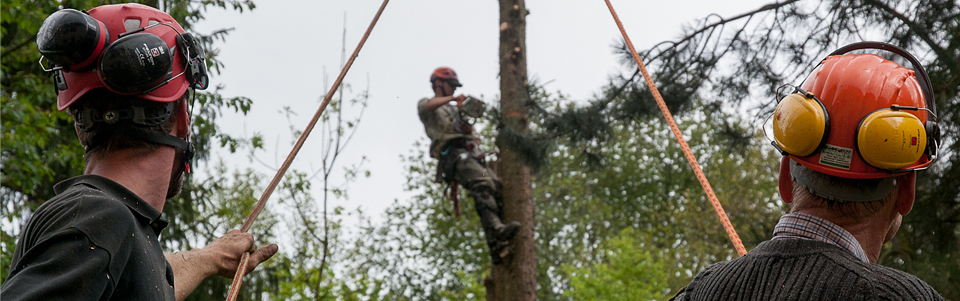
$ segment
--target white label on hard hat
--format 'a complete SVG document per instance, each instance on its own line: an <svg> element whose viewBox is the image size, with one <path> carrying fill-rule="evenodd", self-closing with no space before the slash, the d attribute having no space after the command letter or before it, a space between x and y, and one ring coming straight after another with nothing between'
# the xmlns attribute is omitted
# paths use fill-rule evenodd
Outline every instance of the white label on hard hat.
<svg viewBox="0 0 960 301"><path fill-rule="evenodd" d="M825 165L838 168L847 169L849 170L852 161L853 149L836 146L834 145L826 144L821 152L819 163Z"/></svg>

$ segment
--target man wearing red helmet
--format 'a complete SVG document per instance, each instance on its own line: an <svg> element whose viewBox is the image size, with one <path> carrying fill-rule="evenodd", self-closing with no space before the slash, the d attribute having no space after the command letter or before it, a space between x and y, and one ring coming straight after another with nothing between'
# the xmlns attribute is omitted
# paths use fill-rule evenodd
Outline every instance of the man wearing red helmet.
<svg viewBox="0 0 960 301"><path fill-rule="evenodd" d="M877 264L882 245L893 237L899 228L902 216L910 212L914 202L916 172L929 166L936 158L939 134L929 81L919 62L906 51L885 43L863 42L844 47L827 57L793 93L780 100L773 117L775 146L783 155L778 188L784 201L791 204L790 213L783 215L774 229L772 239L762 243L742 257L709 266L675 296L673 300L943 300L933 288L913 275ZM909 61L914 71L884 57L902 62Z"/></svg>
<svg viewBox="0 0 960 301"><path fill-rule="evenodd" d="M431 141L430 152L431 157L438 158L437 180L462 185L469 190L482 225L494 264L499 264L509 242L519 229L519 223L515 221L507 224L502 223L502 208L501 185L499 178L486 164L478 146L478 139L471 124L467 122L459 110L466 99L464 95L453 96L456 88L461 86L455 73L451 68L442 67L435 70L429 79L435 93L435 97L421 99L418 103L418 114ZM449 103L456 101L456 106Z"/></svg>
<svg viewBox="0 0 960 301"><path fill-rule="evenodd" d="M38 34L38 48L47 62L42 68L54 73L59 110L68 110L73 116L78 136L87 153L85 173L55 185L57 195L40 206L24 227L11 260L10 272L0 291L3 300L89 299L94 300L183 300L204 279L214 274L232 278L243 252L251 252L249 271L277 252L276 244L255 249L252 235L233 230L204 248L173 254L163 254L158 237L168 222L161 213L166 200L181 192L183 172L188 172L194 146L189 141L190 123L187 104L187 88L204 89L207 83L202 48L171 16L153 8L138 4L102 5L87 12L66 9L56 12L46 19Z"/></svg>

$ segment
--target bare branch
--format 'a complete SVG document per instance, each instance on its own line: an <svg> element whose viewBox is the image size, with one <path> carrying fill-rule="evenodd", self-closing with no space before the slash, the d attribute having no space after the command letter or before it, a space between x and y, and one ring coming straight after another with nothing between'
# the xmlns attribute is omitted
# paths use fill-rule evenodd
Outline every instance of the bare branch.
<svg viewBox="0 0 960 301"><path fill-rule="evenodd" d="M678 41L666 41L659 43L650 49L655 49L663 44L671 44L671 46L661 51L661 53L666 52L667 50L675 48L679 45L685 43L704 32L708 30L712 30L716 27L725 25L727 23L747 17L751 17L758 13L770 10L776 10L785 6L800 1L798 0L790 0L783 2L778 2L765 5L756 10L741 14L728 19L720 18L720 21L708 25L686 36Z"/></svg>
<svg viewBox="0 0 960 301"><path fill-rule="evenodd" d="M865 0L865 2L874 5L902 22L909 28L916 33L919 38L925 42L938 57L939 59L946 60L949 62L953 62L953 56L949 55L940 45L933 41L930 33L925 27L921 26L903 14L886 4L876 0Z"/></svg>

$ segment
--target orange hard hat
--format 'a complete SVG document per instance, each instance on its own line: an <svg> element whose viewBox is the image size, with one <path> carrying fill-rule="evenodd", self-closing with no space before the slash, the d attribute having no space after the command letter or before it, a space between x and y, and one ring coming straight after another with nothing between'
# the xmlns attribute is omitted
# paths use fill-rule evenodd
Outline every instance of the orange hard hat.
<svg viewBox="0 0 960 301"><path fill-rule="evenodd" d="M463 86L459 82L456 72L452 69L448 67L440 67L435 69L430 78L431 83L439 79L445 81L449 83L454 87L458 87Z"/></svg>
<svg viewBox="0 0 960 301"><path fill-rule="evenodd" d="M932 143L932 139L939 139L939 129L927 114L933 110L929 106L926 94L913 70L873 53L832 55L826 58L806 79L797 92L781 100L774 115L775 144L794 161L812 170L837 177L855 179L872 179L888 177L927 167L936 153L937 143Z"/></svg>

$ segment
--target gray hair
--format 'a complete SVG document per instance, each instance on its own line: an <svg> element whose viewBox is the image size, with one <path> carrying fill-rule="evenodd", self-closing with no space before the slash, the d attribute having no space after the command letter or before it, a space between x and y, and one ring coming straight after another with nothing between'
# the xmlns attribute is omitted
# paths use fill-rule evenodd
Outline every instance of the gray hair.
<svg viewBox="0 0 960 301"><path fill-rule="evenodd" d="M880 200L887 196L897 184L896 177L891 177L876 179L857 179L843 178L830 175L815 171L804 166L791 159L790 162L790 171L792 180L804 187L812 193L823 198L841 202L870 202Z"/></svg>
<svg viewBox="0 0 960 301"><path fill-rule="evenodd" d="M793 198L791 206L791 212L797 212L803 209L814 208L826 208L838 212L843 215L858 218L868 217L880 211L887 202L895 201L898 196L898 189L901 181L896 180L900 177L891 177L879 179L852 179L836 177L818 172L805 167L791 160L790 167L793 180Z"/></svg>

